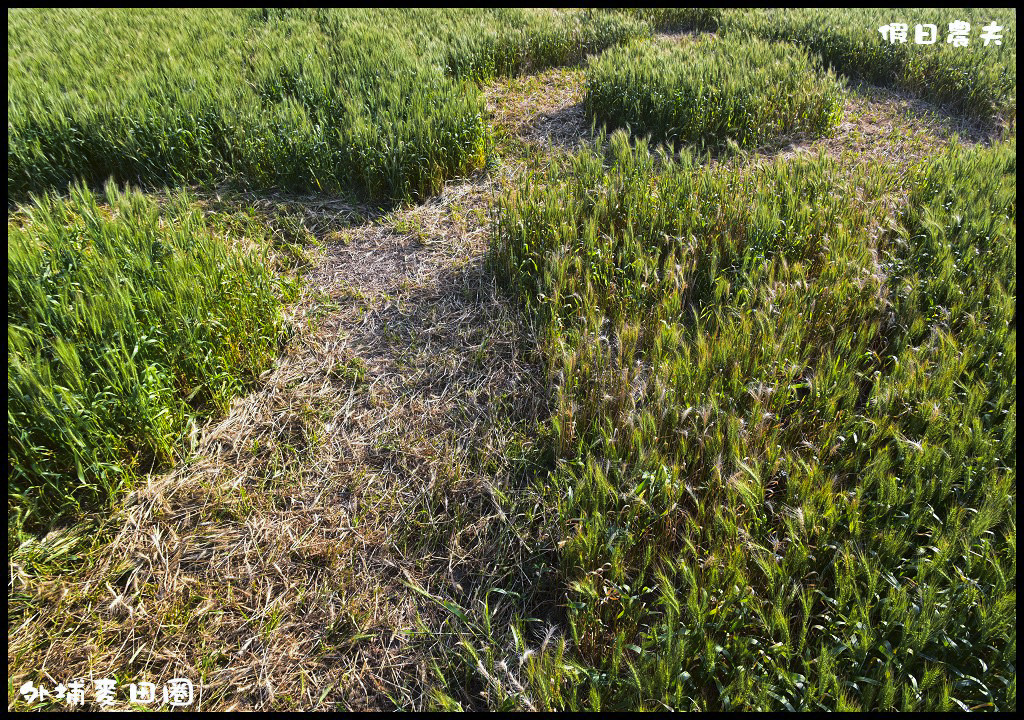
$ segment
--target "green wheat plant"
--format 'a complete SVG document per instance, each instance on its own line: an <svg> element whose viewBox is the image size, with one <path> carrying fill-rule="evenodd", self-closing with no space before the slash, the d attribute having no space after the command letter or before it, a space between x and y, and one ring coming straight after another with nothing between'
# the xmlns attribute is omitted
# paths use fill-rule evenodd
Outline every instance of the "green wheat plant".
<svg viewBox="0 0 1024 720"><path fill-rule="evenodd" d="M831 68L854 79L909 91L969 118L991 123L999 116L1015 117L1016 89L1016 16L1014 10L997 8L888 9L872 8L844 9L801 9L726 10L721 22L723 32L793 42L814 53ZM893 22L908 24L908 40L904 43L888 43L877 29ZM948 41L949 24L958 21L970 23L967 47L955 46ZM934 44L916 44L914 27L919 24L935 25L936 35ZM1000 43L985 43L981 36L984 27L994 23L1002 28Z"/></svg>
<svg viewBox="0 0 1024 720"><path fill-rule="evenodd" d="M908 201L894 228L877 237L883 198L902 181L886 168L859 166L852 174L826 155L761 165L708 169L684 154L675 162L618 133L602 145L524 181L502 203L494 236L493 268L536 321L554 396L546 438L548 459L535 491L550 510L540 523L550 535L551 601L565 607L566 635L524 666L510 704L585 709L1012 709L1015 697L1015 143L950 152L913 168ZM498 662L514 643L495 634L474 649Z"/></svg>
<svg viewBox="0 0 1024 720"><path fill-rule="evenodd" d="M225 410L231 397L252 383L276 355L281 325L279 310L283 287L260 255L231 248L210 230L201 212L184 196L175 196L165 209L139 192L110 185L99 196L77 185L66 200L46 194L8 220L8 373L9 541L24 526L39 526L82 510L102 507L139 475L176 457L195 421Z"/></svg>
<svg viewBox="0 0 1024 720"><path fill-rule="evenodd" d="M720 150L731 140L743 148L757 147L797 133L824 135L839 123L842 112L841 83L830 73L820 71L803 50L787 43L770 43L755 39L732 36L721 38L704 38L688 44L637 42L611 49L588 62L585 101L588 112L611 129L628 126L636 133L650 135L655 142L666 142L676 147L684 142Z"/></svg>
<svg viewBox="0 0 1024 720"><path fill-rule="evenodd" d="M244 187L349 192L374 201L421 199L438 191L446 180L484 166L486 145L483 96L473 80L572 62L623 40L650 35L651 25L622 13L514 10L443 11L425 10L23 10L9 10L8 57L8 192L14 199L26 199L29 192L64 188L77 179L98 187L109 178L149 186L233 182Z"/></svg>

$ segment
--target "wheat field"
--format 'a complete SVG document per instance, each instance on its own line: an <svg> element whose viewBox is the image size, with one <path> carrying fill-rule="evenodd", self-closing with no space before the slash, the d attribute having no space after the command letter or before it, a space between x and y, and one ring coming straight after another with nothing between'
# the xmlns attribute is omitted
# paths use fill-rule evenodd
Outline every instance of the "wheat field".
<svg viewBox="0 0 1024 720"><path fill-rule="evenodd" d="M1015 711L1016 266L1015 11L1003 9L675 9L588 10L8 9L8 693L10 710L168 709L129 694L129 684L191 680L190 710ZM890 43L878 29L904 22L909 41ZM916 27L937 29L934 44L914 43Z"/></svg>

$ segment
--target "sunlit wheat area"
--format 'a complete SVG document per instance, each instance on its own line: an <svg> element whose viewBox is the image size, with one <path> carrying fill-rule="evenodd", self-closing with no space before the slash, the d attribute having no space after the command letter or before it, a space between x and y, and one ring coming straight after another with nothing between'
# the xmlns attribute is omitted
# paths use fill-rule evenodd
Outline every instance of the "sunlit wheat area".
<svg viewBox="0 0 1024 720"><path fill-rule="evenodd" d="M8 710L757 711L1014 711L1016 707L1016 11L1004 9L9 9L8 16Z"/></svg>

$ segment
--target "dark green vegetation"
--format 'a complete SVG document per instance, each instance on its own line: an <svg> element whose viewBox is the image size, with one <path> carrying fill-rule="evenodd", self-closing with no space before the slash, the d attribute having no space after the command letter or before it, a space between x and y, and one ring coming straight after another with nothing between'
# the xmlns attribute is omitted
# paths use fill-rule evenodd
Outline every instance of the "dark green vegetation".
<svg viewBox="0 0 1024 720"><path fill-rule="evenodd" d="M281 328L279 306L284 287L268 265L266 253L230 248L185 196L172 197L165 209L141 193L108 187L101 197L77 186L66 201L46 195L8 220L8 373L9 541L16 541L23 526L36 526L81 510L100 508L138 475L172 460L197 420L225 410L231 397L250 384L275 358Z"/></svg>
<svg viewBox="0 0 1024 720"><path fill-rule="evenodd" d="M954 150L913 170L908 200L895 228L878 234L882 195L894 189L895 175L874 169L848 176L827 156L749 168L708 170L685 158L658 171L646 148L616 134L603 154L582 154L529 183L503 205L495 236L496 266L538 322L556 400L549 438L554 467L539 486L553 524L555 587L567 595L570 648L559 660L531 664L527 694L551 707L797 708L1008 709L1015 704L1015 141L989 149Z"/></svg>
<svg viewBox="0 0 1024 720"><path fill-rule="evenodd" d="M607 51L587 64L587 111L611 129L628 126L639 134L650 134L653 141L672 144L692 143L721 148L731 139L743 148L755 147L798 132L822 136L839 122L842 112L841 87L835 77L820 72L801 49L787 43L773 43L736 35L720 39L709 38L690 43L663 43L639 42Z"/></svg>

